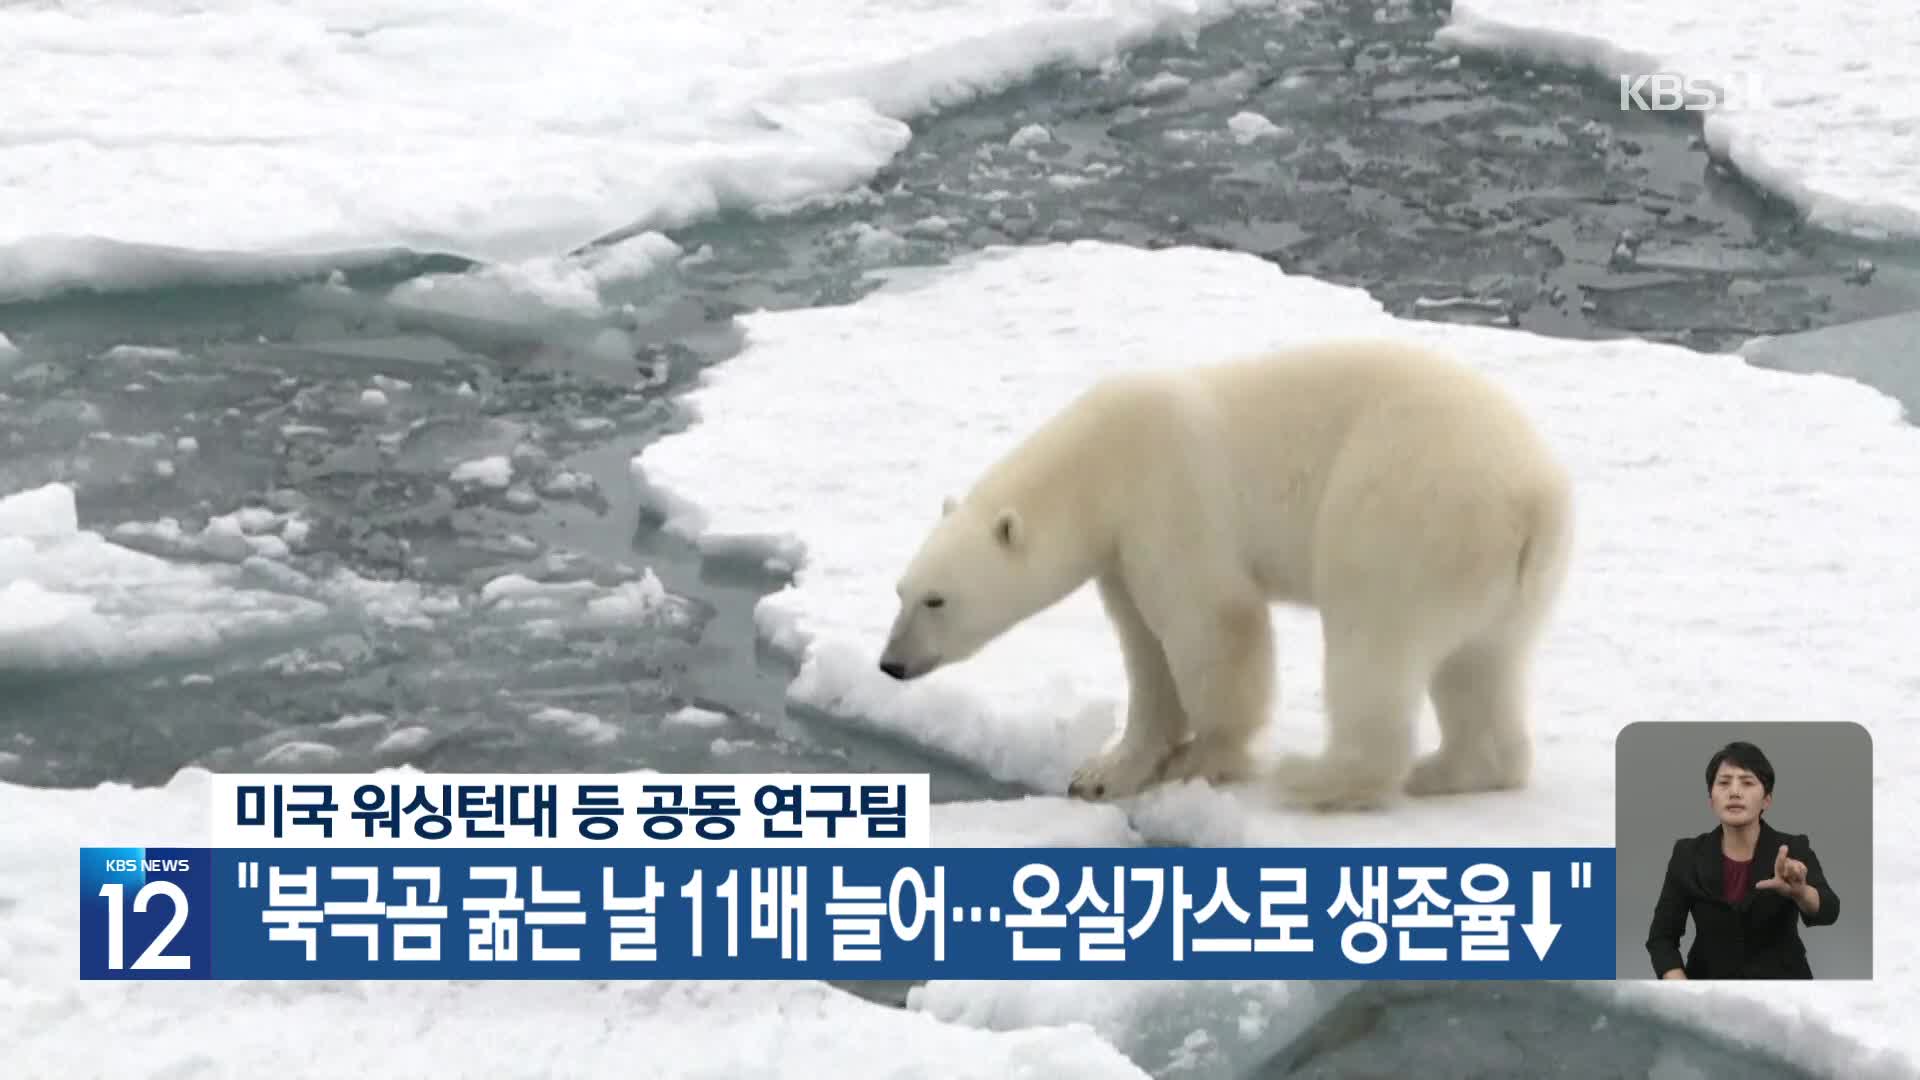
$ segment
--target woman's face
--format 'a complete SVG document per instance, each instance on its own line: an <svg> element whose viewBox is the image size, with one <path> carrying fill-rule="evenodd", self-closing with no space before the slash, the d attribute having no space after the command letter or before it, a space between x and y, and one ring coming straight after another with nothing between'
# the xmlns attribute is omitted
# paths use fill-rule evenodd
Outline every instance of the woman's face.
<svg viewBox="0 0 1920 1080"><path fill-rule="evenodd" d="M1710 793L1710 801L1715 814L1723 824L1734 827L1752 824L1770 804L1770 796L1766 795L1759 778L1749 771L1727 761L1720 766Z"/></svg>

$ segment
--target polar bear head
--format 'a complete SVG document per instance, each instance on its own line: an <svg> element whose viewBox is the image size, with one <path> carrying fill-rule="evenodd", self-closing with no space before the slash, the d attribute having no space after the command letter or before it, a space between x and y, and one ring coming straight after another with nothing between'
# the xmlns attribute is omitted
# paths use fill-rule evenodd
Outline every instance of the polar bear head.
<svg viewBox="0 0 1920 1080"><path fill-rule="evenodd" d="M879 662L881 672L905 682L967 658L1052 599L1053 591L1033 559L1026 515L1013 504L961 503L949 498L943 504L941 517L897 582L898 609Z"/></svg>

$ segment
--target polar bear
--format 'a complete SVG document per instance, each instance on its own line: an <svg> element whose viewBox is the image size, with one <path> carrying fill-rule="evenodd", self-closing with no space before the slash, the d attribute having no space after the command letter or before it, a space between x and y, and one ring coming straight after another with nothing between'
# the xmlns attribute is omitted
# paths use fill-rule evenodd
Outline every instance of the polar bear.
<svg viewBox="0 0 1920 1080"><path fill-rule="evenodd" d="M878 664L886 676L907 681L966 659L1016 625L1093 581L1119 641L1129 688L1119 736L1075 773L1068 793L1093 800L1130 796L1158 783L1194 778L1225 784L1254 777L1253 738L1267 722L1276 690L1272 603L1316 609L1323 630L1326 742L1320 755L1288 754L1272 770L1287 802L1324 810L1380 808L1398 789L1417 796L1524 787L1533 761L1526 702L1530 663L1569 571L1574 526L1572 479L1539 432L1504 390L1457 359L1408 341L1325 341L1191 367L1121 373L1098 381L989 467L962 499L951 498L897 582L898 607ZM1437 751L1415 763L1417 721L1430 694L1442 739Z"/></svg>

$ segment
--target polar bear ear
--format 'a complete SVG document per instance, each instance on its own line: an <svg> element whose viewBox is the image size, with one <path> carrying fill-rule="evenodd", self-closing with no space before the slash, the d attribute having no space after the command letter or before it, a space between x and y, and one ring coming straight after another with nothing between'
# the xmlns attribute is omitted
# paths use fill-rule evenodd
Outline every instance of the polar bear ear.
<svg viewBox="0 0 1920 1080"><path fill-rule="evenodd" d="M941 510L942 518L949 515L958 507L958 501L952 495L948 495L943 498Z"/></svg>
<svg viewBox="0 0 1920 1080"><path fill-rule="evenodd" d="M1005 549L1017 549L1023 540L1024 526L1016 510L1009 508L1001 511L994 523L994 537Z"/></svg>

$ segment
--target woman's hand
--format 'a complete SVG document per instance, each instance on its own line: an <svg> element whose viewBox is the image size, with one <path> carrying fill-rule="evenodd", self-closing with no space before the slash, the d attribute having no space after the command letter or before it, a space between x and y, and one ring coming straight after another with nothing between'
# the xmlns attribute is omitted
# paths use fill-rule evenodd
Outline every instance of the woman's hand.
<svg viewBox="0 0 1920 1080"><path fill-rule="evenodd" d="M1773 876L1755 884L1755 888L1784 893L1791 897L1806 885L1807 866L1804 862L1789 858L1787 845L1782 845L1778 850L1774 864Z"/></svg>
<svg viewBox="0 0 1920 1080"><path fill-rule="evenodd" d="M1807 883L1807 867L1804 862L1788 857L1788 847L1782 844L1776 855L1773 876L1755 883L1755 888L1780 893L1788 898L1809 915L1817 913L1820 905L1819 893Z"/></svg>

